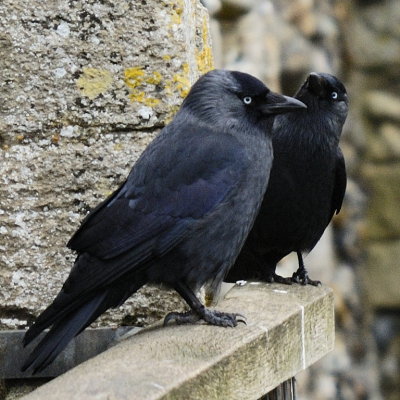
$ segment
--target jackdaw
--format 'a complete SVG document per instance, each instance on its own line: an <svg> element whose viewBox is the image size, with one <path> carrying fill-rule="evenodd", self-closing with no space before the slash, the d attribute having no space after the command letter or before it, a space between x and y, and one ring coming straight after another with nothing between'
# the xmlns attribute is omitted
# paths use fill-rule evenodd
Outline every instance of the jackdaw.
<svg viewBox="0 0 400 400"><path fill-rule="evenodd" d="M267 186L272 159L272 149L270 137L274 115L306 107L301 101L271 92L261 81L245 73L222 70L214 70L204 75L195 83L174 119L145 150L134 166L127 179L111 196L91 211L68 243L68 247L76 251L78 255L69 276L54 301L36 320L24 336L24 345L28 344L46 328L52 327L26 361L23 370L32 367L35 372L40 371L52 362L72 338L83 330L107 309L121 305L126 299L146 283L163 284L176 290L192 309L186 313L171 313L166 316L165 323L172 320L181 323L194 322L202 318L207 324L235 327L242 316L207 309L194 294L203 284L218 286L235 260L253 223Z"/></svg>
<svg viewBox="0 0 400 400"><path fill-rule="evenodd" d="M257 279L288 284L299 282L303 284L317 285L321 282L311 280L304 265L302 253L311 251L319 240L334 214L340 211L346 187L346 175L345 162L339 144L340 135L348 112L348 99L344 85L334 76L324 73L311 73L294 97L307 104L307 109L294 113L282 115L275 118L272 135L274 158L268 186L258 216L241 252L225 280L232 282L239 280ZM278 262L292 251L297 253L299 267L291 278L284 278L276 274L275 270Z"/></svg>

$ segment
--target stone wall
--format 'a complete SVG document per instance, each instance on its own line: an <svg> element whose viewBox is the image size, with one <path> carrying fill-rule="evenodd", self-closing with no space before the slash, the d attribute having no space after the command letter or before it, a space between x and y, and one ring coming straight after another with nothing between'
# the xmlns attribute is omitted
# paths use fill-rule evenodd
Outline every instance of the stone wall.
<svg viewBox="0 0 400 400"><path fill-rule="evenodd" d="M192 82L212 65L209 37L211 32L216 66L249 72L264 80L272 88L291 95L310 71L332 72L343 79L349 91L352 108L341 139L350 177L343 209L306 261L312 275L335 290L337 336L335 352L298 378L299 399L381 399L395 399L399 392L399 269L396 262L400 255L399 195L400 139L400 33L400 6L397 0L349 2L345 0L202 0L211 14L210 26L203 10L195 0L172 0L57 2L6 0L0 4L0 61L2 102L0 108L0 328L22 328L49 303L65 278L73 261L73 254L65 249L65 244L86 212L114 189L124 178L141 151L176 110ZM120 309L104 316L99 324L148 324L181 305L179 298L153 288L145 288ZM290 273L296 264L289 257L280 268L281 274Z"/></svg>
<svg viewBox="0 0 400 400"><path fill-rule="evenodd" d="M358 151L358 176L367 196L367 204L365 218L360 234L360 240L363 247L363 259L359 267L359 276L363 290L362 295L370 313L368 328L372 330L378 351L378 361L381 387L384 399L396 400L400 392L400 270L399 266L400 250L400 92L400 3L395 0L386 0L379 2L358 2L349 9L348 20L343 25L349 74L348 79L354 94L353 117L355 129L354 146Z"/></svg>
<svg viewBox="0 0 400 400"><path fill-rule="evenodd" d="M49 304L60 288L74 260L74 255L64 246L88 210L113 191L124 179L141 152L159 130L175 113L190 87L199 75L212 68L212 62L207 13L197 0L158 1L154 0L109 2L105 1L66 2L7 0L0 3L0 68L1 72L0 142L0 329L22 328ZM177 297L148 287L141 291L121 308L103 317L100 324L115 322L140 325L154 321L182 304Z"/></svg>

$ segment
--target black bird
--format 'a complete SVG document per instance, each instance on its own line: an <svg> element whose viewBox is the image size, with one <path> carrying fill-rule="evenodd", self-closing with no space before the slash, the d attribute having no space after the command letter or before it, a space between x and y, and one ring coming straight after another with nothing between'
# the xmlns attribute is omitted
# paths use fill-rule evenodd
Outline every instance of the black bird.
<svg viewBox="0 0 400 400"><path fill-rule="evenodd" d="M319 240L334 214L340 211L346 187L346 175L345 162L339 144L340 135L348 112L348 99L344 85L333 75L322 73L311 73L294 97L307 105L307 109L294 113L282 115L275 118L272 135L274 158L268 186L258 216L241 252L225 280L232 282L244 279L255 279L290 284L295 281L304 284L319 285L320 281L314 281L309 278L303 262L302 253L311 251ZM278 262L292 251L297 253L299 268L291 278L284 278L276 274L275 270Z"/></svg>
<svg viewBox="0 0 400 400"><path fill-rule="evenodd" d="M194 294L203 285L212 282L217 286L235 260L253 223L267 185L272 159L270 134L274 115L305 107L300 101L271 92L263 83L248 74L223 70L214 70L201 77L194 85L174 119L145 150L134 166L127 179L111 196L91 211L68 243L68 247L76 251L78 255L69 276L54 301L36 320L24 336L24 345L28 344L46 328L52 327L26 361L23 371L30 367L37 373L51 363L72 338L78 334L110 307L117 307L142 286L147 283L161 283L175 289L189 305L191 311L182 314L170 312L164 322L174 320L179 323L192 322L202 319L211 325L236 326L242 316L206 309Z"/></svg>

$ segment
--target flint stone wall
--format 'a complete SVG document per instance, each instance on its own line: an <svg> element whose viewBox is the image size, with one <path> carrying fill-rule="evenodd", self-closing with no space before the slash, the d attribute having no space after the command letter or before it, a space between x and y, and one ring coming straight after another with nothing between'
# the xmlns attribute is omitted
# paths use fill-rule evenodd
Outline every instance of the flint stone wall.
<svg viewBox="0 0 400 400"><path fill-rule="evenodd" d="M39 1L5 0L0 3L0 89L2 100L0 106L0 329L22 328L48 305L59 290L73 263L74 254L64 247L88 210L112 192L125 178L136 159L162 126L172 118L192 84L200 75L212 68L212 62L207 13L198 0L86 1ZM103 317L98 324L110 325L114 322L140 325L154 321L172 309L182 308L179 298L153 288L145 288L119 309Z"/></svg>

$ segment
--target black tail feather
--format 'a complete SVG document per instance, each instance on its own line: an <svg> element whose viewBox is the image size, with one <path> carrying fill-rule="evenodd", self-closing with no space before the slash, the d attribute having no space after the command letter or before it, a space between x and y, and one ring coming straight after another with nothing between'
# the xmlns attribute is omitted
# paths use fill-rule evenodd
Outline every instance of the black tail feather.
<svg viewBox="0 0 400 400"><path fill-rule="evenodd" d="M66 304L64 308L51 306L40 315L37 321L27 332L24 338L24 343L28 343L41 333L48 326L53 325L51 329L32 352L23 366L21 370L24 371L32 367L35 373L39 372L49 365L67 345L71 339L80 333L110 307L117 307L123 303L130 295L138 290L146 281L145 276L137 275L119 281L113 288L105 289L89 300L82 299L71 312L70 304Z"/></svg>
<svg viewBox="0 0 400 400"><path fill-rule="evenodd" d="M104 300L108 292L103 292L86 303L80 308L54 325L30 355L21 370L24 371L31 367L33 368L33 373L37 373L47 367L67 345L69 341L93 321L99 314L99 308L104 312Z"/></svg>
<svg viewBox="0 0 400 400"><path fill-rule="evenodd" d="M68 303L67 297L62 291L52 304L45 310L41 313L34 323L27 331L24 336L23 341L23 346L25 347L35 339L42 331L61 320L65 317L68 318L68 315L73 315L75 311L80 304L85 304L85 299L82 295L82 297ZM57 304L60 296L64 296L61 302L60 300L61 305ZM88 299L87 301L89 302L92 300Z"/></svg>

